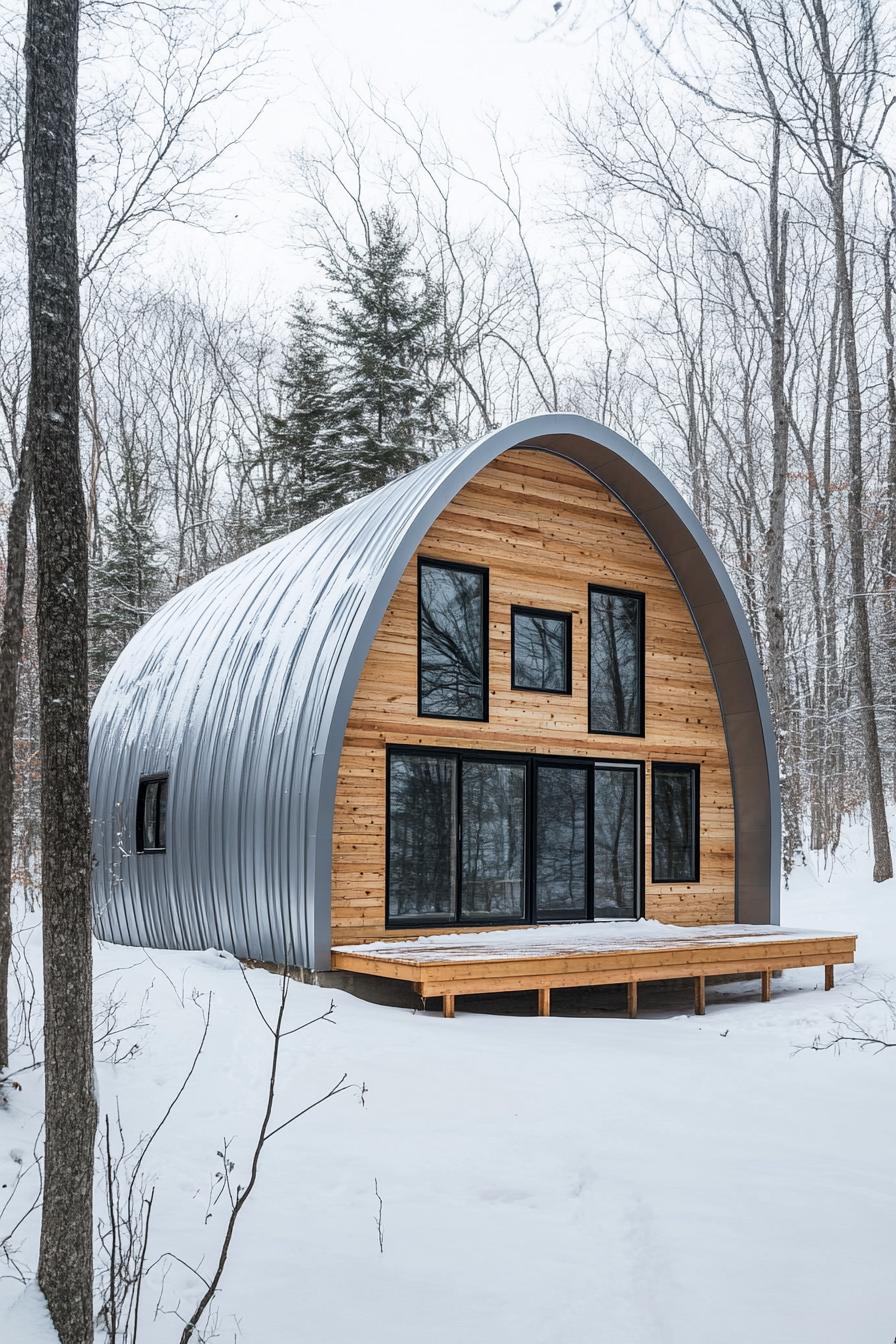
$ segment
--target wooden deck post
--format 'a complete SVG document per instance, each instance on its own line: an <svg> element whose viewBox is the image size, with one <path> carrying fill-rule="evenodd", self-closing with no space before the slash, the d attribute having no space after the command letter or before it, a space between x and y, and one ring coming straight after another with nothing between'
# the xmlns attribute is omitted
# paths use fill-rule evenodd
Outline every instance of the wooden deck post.
<svg viewBox="0 0 896 1344"><path fill-rule="evenodd" d="M443 1004L442 1013L444 1018L454 1018L455 1014L455 996L452 994L445 994L443 997Z"/></svg>
<svg viewBox="0 0 896 1344"><path fill-rule="evenodd" d="M826 992L834 988L834 964L825 964L825 983L824 987Z"/></svg>
<svg viewBox="0 0 896 1344"><path fill-rule="evenodd" d="M761 1002L768 1002L771 1000L772 988L772 970L761 970Z"/></svg>
<svg viewBox="0 0 896 1344"><path fill-rule="evenodd" d="M705 1015L705 976L701 975L694 976L694 1009L696 1015Z"/></svg>
<svg viewBox="0 0 896 1344"><path fill-rule="evenodd" d="M628 1013L629 1018L636 1018L638 1010L638 984L636 981L628 982L627 991Z"/></svg>
<svg viewBox="0 0 896 1344"><path fill-rule="evenodd" d="M550 1016L550 1003L551 991L549 987L539 987L537 991L538 999L538 1016Z"/></svg>

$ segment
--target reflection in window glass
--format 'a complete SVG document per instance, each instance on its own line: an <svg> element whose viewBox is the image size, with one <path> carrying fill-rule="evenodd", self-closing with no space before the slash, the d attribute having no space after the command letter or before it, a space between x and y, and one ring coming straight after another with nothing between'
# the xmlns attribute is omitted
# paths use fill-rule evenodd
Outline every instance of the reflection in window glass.
<svg viewBox="0 0 896 1344"><path fill-rule="evenodd" d="M166 849L167 792L168 782L167 776L140 779L138 790L137 813L137 848L139 852L162 851Z"/></svg>
<svg viewBox="0 0 896 1344"><path fill-rule="evenodd" d="M638 878L637 847L638 825L638 775L636 769L620 767L595 767L594 782L594 918L634 918L637 911Z"/></svg>
<svg viewBox="0 0 896 1344"><path fill-rule="evenodd" d="M535 896L538 917L550 914L584 917L586 912L586 895L587 773L586 769L539 766L537 770L536 799Z"/></svg>
<svg viewBox="0 0 896 1344"><path fill-rule="evenodd" d="M652 768L653 783L652 798L653 876L655 882L689 882L698 880L697 813L697 775L695 767L664 764L654 764Z"/></svg>
<svg viewBox="0 0 896 1344"><path fill-rule="evenodd" d="M143 804L143 849L157 849L156 836L156 824L158 783L157 779L146 782L144 791Z"/></svg>
<svg viewBox="0 0 896 1344"><path fill-rule="evenodd" d="M524 898L525 764L464 760L462 766L462 870L461 914L467 919L519 919L525 914Z"/></svg>
<svg viewBox="0 0 896 1344"><path fill-rule="evenodd" d="M427 917L437 920L452 916L455 876L455 853L456 761L449 756L393 753L390 759L389 790L389 917L394 919Z"/></svg>
<svg viewBox="0 0 896 1344"><path fill-rule="evenodd" d="M568 678L569 661L568 650L570 617L562 613L553 614L530 612L516 609L512 613L513 627L512 636L513 658L512 683L515 688L567 693L569 689Z"/></svg>
<svg viewBox="0 0 896 1344"><path fill-rule="evenodd" d="M643 731L643 602L640 594L620 594L592 588L590 599L589 728L595 732L641 735Z"/></svg>
<svg viewBox="0 0 896 1344"><path fill-rule="evenodd" d="M421 561L419 576L420 650L420 712L425 715L482 720L485 715L484 677L484 575L480 570L452 568Z"/></svg>

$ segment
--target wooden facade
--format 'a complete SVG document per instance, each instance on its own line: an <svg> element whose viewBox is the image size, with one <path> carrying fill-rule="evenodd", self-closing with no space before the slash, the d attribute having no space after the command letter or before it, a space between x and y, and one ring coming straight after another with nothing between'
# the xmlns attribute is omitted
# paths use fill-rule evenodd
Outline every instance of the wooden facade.
<svg viewBox="0 0 896 1344"><path fill-rule="evenodd" d="M465 485L430 528L399 582L372 644L353 701L340 760L333 825L331 913L333 946L407 936L407 930L386 928L386 746L393 745L480 749L644 763L645 916L673 924L728 924L735 918L734 813L730 768L720 708L708 662L685 600L666 564L634 516L587 472L557 456L522 448L504 452ZM418 717L417 556L487 567L489 575L487 723ZM645 594L645 736L610 736L588 732L588 584L602 584ZM651 768L653 761L699 764L699 882L662 885L651 880ZM515 605L572 612L572 695L511 690L510 609Z"/></svg>

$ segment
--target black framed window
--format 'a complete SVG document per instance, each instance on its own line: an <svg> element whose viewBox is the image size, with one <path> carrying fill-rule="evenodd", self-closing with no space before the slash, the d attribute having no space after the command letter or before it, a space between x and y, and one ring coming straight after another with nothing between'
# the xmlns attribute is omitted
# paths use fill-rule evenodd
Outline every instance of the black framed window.
<svg viewBox="0 0 896 1344"><path fill-rule="evenodd" d="M636 592L589 585L589 732L635 736L644 736L644 595Z"/></svg>
<svg viewBox="0 0 896 1344"><path fill-rule="evenodd" d="M168 775L155 775L142 778L139 782L136 825L136 846L139 853L166 851L167 839L167 809Z"/></svg>
<svg viewBox="0 0 896 1344"><path fill-rule="evenodd" d="M457 804L456 761L452 755L394 752L389 757L389 788L388 915L391 920L425 919L434 923L452 918L454 912L456 808Z"/></svg>
<svg viewBox="0 0 896 1344"><path fill-rule="evenodd" d="M507 923L524 919L526 911L526 870L525 855L527 770L525 761L471 759L461 757L461 918L472 923L497 919Z"/></svg>
<svg viewBox="0 0 896 1344"><path fill-rule="evenodd" d="M572 623L571 613L513 606L511 610L511 684L513 689L527 690L571 694L571 645Z"/></svg>
<svg viewBox="0 0 896 1344"><path fill-rule="evenodd" d="M536 781L536 801L534 879L535 910L538 918L585 920L588 913L589 866L588 842L589 784L590 767L586 764L574 766L538 762L535 767Z"/></svg>
<svg viewBox="0 0 896 1344"><path fill-rule="evenodd" d="M593 864L594 870L594 918L636 918L641 884L641 776L639 766L607 764L595 766L594 777Z"/></svg>
<svg viewBox="0 0 896 1344"><path fill-rule="evenodd" d="M395 745L387 748L386 922L391 926L518 924L570 920L638 918L643 897L643 764L501 752Z"/></svg>
<svg viewBox="0 0 896 1344"><path fill-rule="evenodd" d="M445 561L421 558L418 567L418 641L419 647L418 712L421 716L476 720L487 719L487 651L488 573L485 569Z"/></svg>
<svg viewBox="0 0 896 1344"><path fill-rule="evenodd" d="M652 877L654 882L673 883L693 883L699 881L699 766L690 764L654 763L652 767Z"/></svg>

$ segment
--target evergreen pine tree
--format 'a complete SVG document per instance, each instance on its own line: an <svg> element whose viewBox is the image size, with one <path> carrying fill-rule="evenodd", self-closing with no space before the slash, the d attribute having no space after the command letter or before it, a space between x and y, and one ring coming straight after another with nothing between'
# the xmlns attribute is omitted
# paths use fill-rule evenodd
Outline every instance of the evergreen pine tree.
<svg viewBox="0 0 896 1344"><path fill-rule="evenodd" d="M96 691L121 650L154 611L162 595L162 568L155 526L158 496L149 461L130 443L122 453L118 477L109 515L100 522L98 556L92 566L90 615L91 690Z"/></svg>
<svg viewBox="0 0 896 1344"><path fill-rule="evenodd" d="M338 443L326 458L319 488L333 500L331 507L374 490L392 478L414 468L430 456L446 389L434 373L439 324L439 293L427 277L412 269L409 244L392 208L372 213L370 241L365 249L352 248L345 263L327 268L338 297L331 302L328 335L333 358L338 420Z"/></svg>
<svg viewBox="0 0 896 1344"><path fill-rule="evenodd" d="M263 475L258 493L259 511L257 544L287 533L346 502L342 497L332 497L327 468L333 450L336 431L330 373L320 324L310 306L301 299L295 303L289 325L289 341L279 382L280 413L267 417L266 450L261 464Z"/></svg>

